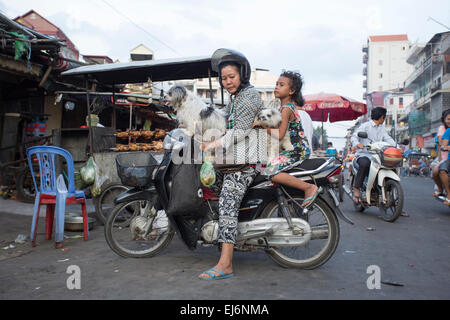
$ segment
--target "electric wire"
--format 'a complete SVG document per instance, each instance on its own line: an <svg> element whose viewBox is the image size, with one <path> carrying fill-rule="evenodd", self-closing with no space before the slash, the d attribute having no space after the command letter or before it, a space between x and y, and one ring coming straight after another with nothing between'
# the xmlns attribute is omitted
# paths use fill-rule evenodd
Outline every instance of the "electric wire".
<svg viewBox="0 0 450 320"><path fill-rule="evenodd" d="M115 8L115 7L105 0L100 0L108 6L114 11L121 16L127 20L137 28L139 29L146 34L166 47L179 56L183 56L182 55L170 46L161 40L156 37L146 30L137 24L130 18Z"/></svg>

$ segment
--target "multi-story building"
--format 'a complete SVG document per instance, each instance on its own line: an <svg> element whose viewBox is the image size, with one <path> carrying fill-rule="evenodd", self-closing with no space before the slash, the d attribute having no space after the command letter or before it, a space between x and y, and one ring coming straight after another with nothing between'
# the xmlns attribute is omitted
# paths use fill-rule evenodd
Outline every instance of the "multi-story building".
<svg viewBox="0 0 450 320"><path fill-rule="evenodd" d="M367 77L363 80L363 88L367 89L362 98L367 99L367 95L376 92L380 92L403 88L403 83L406 78L411 72L413 68L406 61L410 48L410 43L406 34L398 35L387 35L369 36L367 41L362 50L364 54L363 59L364 66L363 75Z"/></svg>
<svg viewBox="0 0 450 320"><path fill-rule="evenodd" d="M450 32L445 32L434 35L428 43L414 45L407 59L408 63L413 66L413 71L406 79L404 85L405 88L414 92L414 101L409 105L410 111L408 116L409 128L409 133L412 143L412 147L423 149L431 152L434 148L434 138L441 123L441 118L442 112L450 108Z"/></svg>
<svg viewBox="0 0 450 320"><path fill-rule="evenodd" d="M404 120L410 112L409 106L414 100L414 95L412 91L406 90L402 89L397 89L389 91L384 97L384 106L387 110L387 115L385 125L386 129L397 142L404 140L402 139L408 138L408 123Z"/></svg>

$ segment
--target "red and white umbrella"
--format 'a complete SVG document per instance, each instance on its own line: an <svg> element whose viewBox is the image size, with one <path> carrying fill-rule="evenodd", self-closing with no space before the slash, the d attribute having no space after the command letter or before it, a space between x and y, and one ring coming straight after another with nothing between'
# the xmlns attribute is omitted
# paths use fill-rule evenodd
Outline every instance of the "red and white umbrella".
<svg viewBox="0 0 450 320"><path fill-rule="evenodd" d="M363 103L337 94L329 93L317 93L319 94L305 95L304 97L305 103L304 107L306 112L308 113L313 121L331 122L355 120L361 116L367 113L367 106Z"/></svg>

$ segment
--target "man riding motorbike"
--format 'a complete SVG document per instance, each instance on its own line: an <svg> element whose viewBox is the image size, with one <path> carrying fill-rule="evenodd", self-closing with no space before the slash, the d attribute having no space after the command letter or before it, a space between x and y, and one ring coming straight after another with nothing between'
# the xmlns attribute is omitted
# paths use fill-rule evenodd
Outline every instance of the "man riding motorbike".
<svg viewBox="0 0 450 320"><path fill-rule="evenodd" d="M389 135L383 125L386 117L387 111L385 108L377 107L372 110L371 117L372 120L362 124L358 130L352 135L351 140L352 146L358 148L356 155L356 160L359 166L354 185L353 196L352 198L355 203L361 203L360 190L363 184L364 180L368 175L371 163L370 157L370 153L363 149L367 143L363 143L369 141L370 143L377 142L386 142L394 146L398 145ZM362 139L358 137L358 132L365 132L369 135L367 139Z"/></svg>

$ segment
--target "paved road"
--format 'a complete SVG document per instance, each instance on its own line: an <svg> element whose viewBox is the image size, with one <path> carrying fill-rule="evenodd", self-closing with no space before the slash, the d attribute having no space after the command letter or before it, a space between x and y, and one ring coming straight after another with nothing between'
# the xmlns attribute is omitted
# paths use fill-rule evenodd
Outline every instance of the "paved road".
<svg viewBox="0 0 450 320"><path fill-rule="evenodd" d="M165 252L154 258L141 260L125 259L114 254L105 243L102 226L95 227L88 242L77 239L65 240L65 251L53 249L53 243L43 239L44 218L40 222L39 246L31 250L29 243L6 250L2 250L20 234L28 234L32 217L19 215L13 201L2 201L0 211L6 212L0 214L0 299L113 299L192 300L267 300L288 299L292 300L317 299L450 299L450 277L448 270L450 259L450 210L431 198L432 180L419 177L405 177L402 183L405 190L406 200L405 210L411 217L401 217L393 224L385 222L377 217L377 209L371 209L362 214L354 212L348 198L343 204L343 209L356 222L353 227L341 221L341 240L335 255L322 267L312 271L290 270L281 268L263 253L236 253L234 263L236 277L222 281L202 281L196 278L201 272L215 265L219 255L216 248L201 248L193 252L189 251L176 236ZM382 285L380 290L367 289L368 267L373 265L380 267L382 282L395 282L404 286ZM81 290L68 290L66 283L68 277L67 268L72 265L79 266L81 273ZM19 210L31 210L31 206L24 206ZM365 231L367 227L376 228L373 232ZM17 214L6 214L13 211Z"/></svg>

